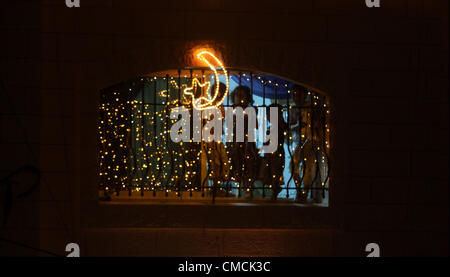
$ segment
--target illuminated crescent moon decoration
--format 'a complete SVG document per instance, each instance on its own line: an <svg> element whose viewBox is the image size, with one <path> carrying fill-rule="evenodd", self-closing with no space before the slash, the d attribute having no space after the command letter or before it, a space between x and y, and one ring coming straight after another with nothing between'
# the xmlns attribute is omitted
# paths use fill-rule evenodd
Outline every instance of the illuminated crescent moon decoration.
<svg viewBox="0 0 450 277"><path fill-rule="evenodd" d="M215 79L215 87L214 91L213 96L207 93L207 97L200 97L196 99L193 93L197 87L197 86L204 87L206 86L206 91L208 92L211 84L209 81L202 83L196 78L193 79L191 87L184 88L184 95L191 95L194 108L200 110L216 107L222 104L225 98L229 91L229 80L228 73L225 68L221 61L210 52L208 51L202 51L197 54L197 58L207 64L214 73ZM219 76L218 69L222 71L225 76L226 82L226 90L224 94L219 98Z"/></svg>
<svg viewBox="0 0 450 277"><path fill-rule="evenodd" d="M197 78L193 78L192 82L190 87L186 87L186 85L182 85L183 89L184 96L190 96L192 100L193 107L198 110L204 110L210 108L217 107L222 104L227 95L229 91L229 78L228 73L225 68L221 61L209 51L201 51L195 56L199 59L208 65L211 70L213 71L215 79L215 87L214 92L212 97L209 92L211 86L211 82L207 81L203 83ZM218 70L221 70L225 76L226 82L226 89L224 93L219 97L220 93L219 76ZM197 87L205 88L206 93L207 91L206 97L202 96L196 99L194 93ZM158 92L159 95L163 97L167 97L168 89ZM170 85L177 89L179 89L178 85L175 81L171 81Z"/></svg>

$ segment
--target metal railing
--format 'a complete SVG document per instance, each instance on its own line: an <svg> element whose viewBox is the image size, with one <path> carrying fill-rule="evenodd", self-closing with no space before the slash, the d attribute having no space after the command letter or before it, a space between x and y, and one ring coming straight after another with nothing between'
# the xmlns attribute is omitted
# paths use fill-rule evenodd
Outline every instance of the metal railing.
<svg viewBox="0 0 450 277"><path fill-rule="evenodd" d="M229 199L243 198L250 199L294 199L300 202L326 203L328 198L330 164L329 155L330 143L329 104L325 95L291 81L268 74L228 68L230 87L247 86L253 98L253 106L257 111L275 105L281 108L285 125L282 136L283 140L280 148L273 154L260 155L257 151L261 146L261 142L227 143L220 144L201 142L176 143L170 140L168 131L175 120L169 119L170 109L182 103L185 99L182 88L190 84L193 78L198 78L203 81L212 77L209 68L187 68L157 73L109 87L101 91L99 127L99 154L100 190L107 198L123 196L123 191L127 197L138 195L147 198L175 198L190 199L209 198L213 201L218 198ZM232 97L228 94L223 103L223 107L235 107Z"/></svg>

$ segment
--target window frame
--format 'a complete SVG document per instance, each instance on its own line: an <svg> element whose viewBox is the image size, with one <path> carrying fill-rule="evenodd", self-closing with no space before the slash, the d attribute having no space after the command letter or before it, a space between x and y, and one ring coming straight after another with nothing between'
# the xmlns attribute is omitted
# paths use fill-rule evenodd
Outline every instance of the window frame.
<svg viewBox="0 0 450 277"><path fill-rule="evenodd" d="M99 200L98 185L94 190L83 185L80 191L81 199L84 204L79 207L81 217L80 228L146 227L168 227L191 228L205 227L212 228L249 228L314 229L318 228L331 229L339 228L341 224L341 196L335 188L341 183L341 176L335 176L336 166L331 166L329 178L333 180L329 188L328 207L318 207L307 204L287 203L269 203L250 201L229 202L229 203L218 201L214 204L210 201L201 202L189 200L177 200L173 202L153 200L149 201L117 201L105 202ZM338 151L335 151L338 146L333 129L331 130L329 143L333 146L329 159L334 161ZM333 107L330 117L332 127L336 112L333 100L329 98L329 102ZM279 77L296 83L300 83L283 77ZM258 71L258 73L264 74L277 75ZM317 90L322 93L329 97L325 92ZM100 150L96 148L96 153Z"/></svg>

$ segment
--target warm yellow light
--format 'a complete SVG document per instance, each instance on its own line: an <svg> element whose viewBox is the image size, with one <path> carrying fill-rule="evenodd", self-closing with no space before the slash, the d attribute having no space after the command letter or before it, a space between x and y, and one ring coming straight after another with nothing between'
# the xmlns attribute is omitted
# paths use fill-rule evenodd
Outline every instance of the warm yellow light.
<svg viewBox="0 0 450 277"><path fill-rule="evenodd" d="M194 108L201 110L220 106L223 102L225 98L229 91L229 80L228 73L225 68L222 62L215 56L211 52L207 51L202 51L197 54L197 58L207 64L214 73L215 79L215 91L212 97L208 93L205 98L202 96L196 99L193 93L197 85L203 87L207 85L207 90L209 92L210 82L206 81L203 85L197 78L193 78L191 87L184 88L184 94L191 95ZM219 74L217 68L223 71L226 79L226 90L223 96L218 99L219 93ZM202 104L202 100L203 101L207 102Z"/></svg>

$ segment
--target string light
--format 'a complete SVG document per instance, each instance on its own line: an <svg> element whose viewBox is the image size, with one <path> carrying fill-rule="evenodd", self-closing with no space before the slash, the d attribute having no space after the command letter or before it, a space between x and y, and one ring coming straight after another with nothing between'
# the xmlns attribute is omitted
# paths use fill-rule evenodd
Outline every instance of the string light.
<svg viewBox="0 0 450 277"><path fill-rule="evenodd" d="M176 82L174 77L164 78L153 77L149 78L144 78L129 87L103 94L101 103L99 107L101 115L98 128L100 146L99 159L99 173L101 186L105 191L129 189L133 191L159 191L168 193L174 191L198 191L206 188L198 183L201 165L203 159L200 144L195 142L174 144L168 139L170 127L173 122L169 117L170 108L175 106L182 105L199 110L203 110L221 105L229 92L229 76L221 61L208 51L203 51L197 54L197 58L209 66L215 79L215 86L211 89L211 81L200 82L198 78L193 78L190 86ZM159 107L146 104L143 97L144 93L143 86L153 82L156 92L156 83L162 80L167 81L170 87L156 93L163 104ZM326 115L330 114L329 103L324 103L315 93L307 92L311 96L310 109L323 109ZM325 123L324 133L322 138L324 143L313 147L319 151L327 151L330 147L329 136L331 127ZM219 93L219 72L226 76L226 90L224 94ZM181 99L171 99L169 91L175 89L184 92ZM228 148L224 145L227 156L225 166L232 170L231 156ZM194 91L200 87L208 93L198 98L194 98ZM211 148L205 148L205 161L211 165L214 161L206 155L211 153ZM307 161L323 163L327 162L323 156ZM258 75L254 80L264 85L263 79ZM212 176L217 175L216 171L212 170L206 174ZM301 132L300 136L304 141L308 136ZM290 134L285 132L291 142L294 138ZM138 93L142 93L142 100L138 100ZM268 80L267 84L278 85L272 81ZM292 144L287 149L295 150ZM307 128L312 128L308 121ZM322 180L321 187L326 186ZM201 129L193 132L201 133ZM175 184L181 184L178 189ZM232 192L227 187L226 192ZM291 110L292 105L287 102ZM231 181L236 179L230 176ZM312 117L310 112L308 118Z"/></svg>

